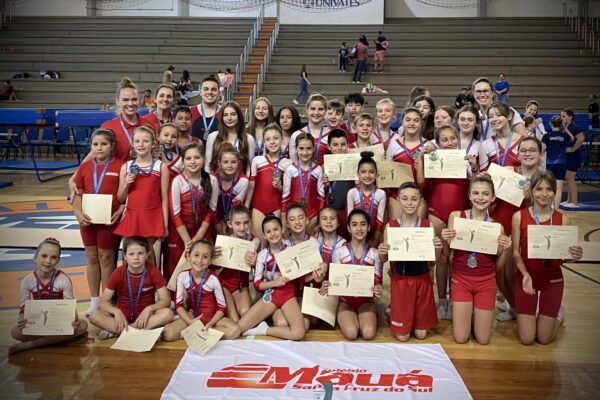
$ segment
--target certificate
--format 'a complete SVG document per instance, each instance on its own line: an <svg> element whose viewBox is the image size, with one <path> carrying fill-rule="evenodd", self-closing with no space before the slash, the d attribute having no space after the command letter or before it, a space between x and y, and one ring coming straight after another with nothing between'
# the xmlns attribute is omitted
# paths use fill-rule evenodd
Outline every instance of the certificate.
<svg viewBox="0 0 600 400"><path fill-rule="evenodd" d="M498 244L497 239L501 232L501 225L495 222L491 222L461 218L455 218L453 229L457 231L457 236L450 242L450 248L473 252L489 254L497 254L498 248Z"/></svg>
<svg viewBox="0 0 600 400"><path fill-rule="evenodd" d="M359 154L366 151L375 153L373 158L377 161L386 159L385 158L385 152L383 144L376 144L366 147L354 148L350 148L348 149L348 153L357 153Z"/></svg>
<svg viewBox="0 0 600 400"><path fill-rule="evenodd" d="M163 327L150 330L141 329L137 329L129 325L126 330L123 331L116 341L111 347L111 349L136 352L146 352L151 350L161 334Z"/></svg>
<svg viewBox="0 0 600 400"><path fill-rule="evenodd" d="M373 297L373 293L372 289L375 281L375 271L373 266L356 265L346 264L339 264L331 263L329 269L329 279L330 285L328 289L329 295L342 296Z"/></svg>
<svg viewBox="0 0 600 400"><path fill-rule="evenodd" d="M354 181L358 178L357 174L358 164L360 160L360 154L356 153L347 153L345 154L326 154L324 157L324 171L327 175L330 181Z"/></svg>
<svg viewBox="0 0 600 400"><path fill-rule="evenodd" d="M335 326L336 317L339 300L339 297L331 295L324 296L319 293L319 289L307 286L303 288L303 291L301 313L313 316L326 322L333 327Z"/></svg>
<svg viewBox="0 0 600 400"><path fill-rule="evenodd" d="M316 243L312 240L308 240L297 245L288 248L280 252L275 254L275 258L282 275L289 280L292 280L316 270L323 261Z"/></svg>
<svg viewBox="0 0 600 400"><path fill-rule="evenodd" d="M462 179L467 179L467 167L468 163L465 159L466 153L465 149L458 149L456 150L434 150L433 152L424 155L424 170L425 178L439 178Z"/></svg>
<svg viewBox="0 0 600 400"><path fill-rule="evenodd" d="M104 224L109 225L111 224L112 208L112 195L104 194L82 194L82 209L83 213L90 217L93 224Z"/></svg>
<svg viewBox="0 0 600 400"><path fill-rule="evenodd" d="M388 259L391 261L435 261L435 248L433 243L434 235L434 229L431 227L426 228L410 227L387 227L387 242L391 247L388 253Z"/></svg>
<svg viewBox="0 0 600 400"><path fill-rule="evenodd" d="M527 242L528 258L535 259L571 259L572 257L568 249L570 246L578 244L578 226L570 226L532 225L528 225L527 230Z"/></svg>
<svg viewBox="0 0 600 400"><path fill-rule="evenodd" d="M181 335L188 346L194 351L200 355L205 355L209 350L215 346L224 334L223 332L211 328L206 330L201 321L197 320L190 325L188 327L181 331Z"/></svg>
<svg viewBox="0 0 600 400"><path fill-rule="evenodd" d="M185 251L184 251L173 272L171 276L167 285L167 289L172 291L176 291L178 275L183 271L191 268L191 264L186 260L185 255Z"/></svg>
<svg viewBox="0 0 600 400"><path fill-rule="evenodd" d="M583 250L582 258L578 261L600 261L600 242L586 241L580 241L579 244Z"/></svg>
<svg viewBox="0 0 600 400"><path fill-rule="evenodd" d="M518 207L520 206L524 198L524 189L528 183L528 179L522 175L515 172L511 169L502 167L495 163L491 163L487 171L494 183L495 193L497 197L505 201Z"/></svg>
<svg viewBox="0 0 600 400"><path fill-rule="evenodd" d="M393 188L397 189L403 183L408 181L410 182L414 182L411 167L407 164L391 161L377 160L377 167L378 171L377 180L377 186L380 188Z"/></svg>
<svg viewBox="0 0 600 400"><path fill-rule="evenodd" d="M52 335L71 335L75 332L72 323L75 319L76 300L25 300L24 318L28 320L27 324L22 332L26 335L41 335L45 336Z"/></svg>
<svg viewBox="0 0 600 400"><path fill-rule="evenodd" d="M228 236L217 235L215 246L220 246L222 249L222 255L219 257L212 260L212 264L214 265L242 271L249 272L251 268L246 262L245 258L248 251L254 252L254 242Z"/></svg>

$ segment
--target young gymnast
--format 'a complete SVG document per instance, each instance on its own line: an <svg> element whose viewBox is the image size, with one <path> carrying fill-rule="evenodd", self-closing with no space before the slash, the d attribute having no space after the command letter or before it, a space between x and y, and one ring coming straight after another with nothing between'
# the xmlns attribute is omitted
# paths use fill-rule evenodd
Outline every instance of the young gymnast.
<svg viewBox="0 0 600 400"><path fill-rule="evenodd" d="M116 266L115 249L117 238L113 232L115 228L115 224L120 218L125 208L117 199L117 194L119 186L119 173L124 162L114 158L113 153L115 142L113 131L105 129L97 129L91 136L91 149L95 158L83 162L77 170L75 177L75 183L78 189L78 194L74 197L73 210L80 227L80 231L87 258L86 275L91 296L90 305L85 315L89 315L98 308L100 299L100 282L104 290L112 272ZM90 217L82 211L82 194L99 194L112 195L111 224L93 224Z"/></svg>
<svg viewBox="0 0 600 400"><path fill-rule="evenodd" d="M281 145L282 135L282 129L276 124L269 124L263 130L262 136L266 154L257 156L252 161L251 171L248 190L245 202L245 206L252 209L252 228L253 232L256 237L262 237L261 230L262 221L266 215L272 214L280 216L280 209L282 194L282 178L286 169L292 161L284 157Z"/></svg>
<svg viewBox="0 0 600 400"><path fill-rule="evenodd" d="M149 262L151 247L146 239L142 237L135 236L124 239L123 248L124 265L117 268L110 277L106 290L103 292L100 304L100 309L91 314L89 318L90 322L101 329L98 338L103 340L120 334L130 326L139 329L151 329L163 326L173 320L173 312L169 308L170 300L165 280L158 269ZM111 304L115 291L117 291L116 305ZM159 300L155 302L156 292Z"/></svg>
<svg viewBox="0 0 600 400"><path fill-rule="evenodd" d="M377 248L370 247L367 242L367 236L370 229L370 219L368 214L360 209L354 209L348 217L348 229L351 235L351 241L345 245L335 250L331 262L343 264L373 266L374 272L374 285L371 290L376 298L381 297L383 290L381 272L382 268ZM337 321L343 336L348 340L355 340L360 336L367 341L375 337L377 330L377 321L376 308L373 298L362 297L341 296L337 313ZM329 281L323 281L320 293L325 296L328 292Z"/></svg>
<svg viewBox="0 0 600 400"><path fill-rule="evenodd" d="M384 191L376 187L377 165L374 159L372 152L361 152L361 158L358 164L357 174L359 179L359 184L347 192L346 203L347 217L355 209L361 209L367 213L369 217L370 225L373 229L369 234L369 243L372 247L376 247L379 243L384 226L384 215L386 207L386 195Z"/></svg>
<svg viewBox="0 0 600 400"><path fill-rule="evenodd" d="M506 236L502 228L498 240L498 254L494 255L458 250L453 250L452 265L451 294L453 305L453 335L456 343L467 343L472 332L476 341L480 344L488 344L491 338L494 318L494 312L496 300L496 267L506 265L506 259L510 257L511 241L510 237ZM461 211L453 211L450 215L448 227L442 230L442 238L449 243L456 237L457 232L453 227L456 218L464 218L494 222L489 216L489 209L495 198L494 185L490 176L484 174L473 177L469 189L469 199L472 205L472 209Z"/></svg>
<svg viewBox="0 0 600 400"><path fill-rule="evenodd" d="M197 240L191 243L189 250L185 254L192 268L183 271L178 275L177 284L175 310L179 318L165 326L162 334L163 341L175 341L181 339L181 331L199 319L206 329L212 328L224 333L223 339L234 339L240 336L240 329L235 322L225 316L227 308L220 280L210 268L211 261L214 254L214 248L210 243L202 240Z"/></svg>
<svg viewBox="0 0 600 400"><path fill-rule="evenodd" d="M70 335L44 336L25 335L22 331L26 327L28 320L24 318L25 306L25 301L29 299L38 300L50 299L55 300L64 299L73 300L73 287L70 278L61 270L56 268L60 262L61 247L59 242L53 238L47 238L40 243L33 258L37 268L21 280L20 287L20 295L19 312L17 322L11 329L11 337L20 342L9 347L8 355L35 348L72 340L87 335L87 322L78 319L77 312L73 317L73 323L74 333Z"/></svg>
<svg viewBox="0 0 600 400"><path fill-rule="evenodd" d="M331 262L333 254L337 248L344 246L347 242L345 238L338 234L339 223L337 210L336 210L330 206L327 206L319 211L318 218L319 230L313 237L318 241L320 254L325 264L329 265Z"/></svg>
<svg viewBox="0 0 600 400"><path fill-rule="evenodd" d="M546 168L554 174L557 182L557 188L554 203L554 208L559 210L567 168L567 155L566 150L569 144L576 139L569 130L562 127L563 123L562 118L556 115L551 118L550 123L552 130L544 135L541 140L546 149Z"/></svg>
<svg viewBox="0 0 600 400"><path fill-rule="evenodd" d="M513 255L518 271L515 278L515 300L519 340L526 345L532 345L536 340L541 344L549 344L555 340L560 326L565 320L564 309L561 305L564 287L563 276L561 266L565 260L556 260L528 259L528 225L570 225L570 218L553 209L552 205L556 191L556 179L550 171L536 173L531 177L530 184L533 206L519 210L512 217L513 232ZM583 252L581 246L575 244L569 247L569 252L573 260L581 259ZM573 242L577 243L577 238L572 238Z"/></svg>
<svg viewBox="0 0 600 400"><path fill-rule="evenodd" d="M266 126L274 122L274 115L272 103L266 97L261 97L256 99L253 106L253 111L250 116L250 120L246 127L246 133L253 137L255 141L255 152L254 156L264 155L265 146L263 138L263 131Z"/></svg>
<svg viewBox="0 0 600 400"><path fill-rule="evenodd" d="M196 138L191 135L191 128L192 114L188 106L179 106L173 112L174 116L174 120L173 122L176 127L178 131L178 139L177 146L180 153L187 144L194 143L201 143L200 139Z"/></svg>
<svg viewBox="0 0 600 400"><path fill-rule="evenodd" d="M281 209L282 214L282 218L285 222L288 204L292 203L298 203L304 207L309 220L308 229L309 233L313 232L317 222L317 215L319 210L323 207L325 198L324 188L322 180L322 167L313 162L313 150L314 142L312 136L306 132L295 136L295 146L299 161L291 163L285 171L283 178L283 185Z"/></svg>
<svg viewBox="0 0 600 400"><path fill-rule="evenodd" d="M384 151L386 151L396 132L391 129L391 125L396 116L395 103L389 98L380 99L376 104L376 119L377 123L375 127L376 141L374 144L382 143L384 147Z"/></svg>
<svg viewBox="0 0 600 400"><path fill-rule="evenodd" d="M193 143L185 146L182 152L184 171L172 180L169 194L170 226L167 244L165 278L169 279L186 248L188 248L193 241L201 239L208 240L212 239L213 231L211 227L215 217L219 193L217 178L207 173L204 169L203 147L201 143Z"/></svg>
<svg viewBox="0 0 600 400"><path fill-rule="evenodd" d="M356 134L356 139L353 143L349 143L348 148L363 148L368 147L372 145L377 144L377 139L373 129L374 122L373 118L370 114L366 113L361 113L354 118L353 127L354 131Z"/></svg>
<svg viewBox="0 0 600 400"><path fill-rule="evenodd" d="M437 128L443 125L451 125L454 123L454 119L456 111L455 109L446 105L442 105L437 107L434 116L434 128Z"/></svg>
<svg viewBox="0 0 600 400"><path fill-rule="evenodd" d="M465 149L466 153L469 157L471 155L478 157L481 144L480 135L477 128L480 124L480 120L477 108L470 105L466 105L457 111L456 116L456 123L459 129L458 142L458 149Z"/></svg>
<svg viewBox="0 0 600 400"><path fill-rule="evenodd" d="M290 139L293 133L301 129L302 125L301 119L298 111L292 106L283 106L278 112L275 117L276 123L282 128L282 140L281 142L283 157L289 159L289 151Z"/></svg>
<svg viewBox="0 0 600 400"><path fill-rule="evenodd" d="M231 208L235 206L244 204L249 184L248 178L240 170L240 153L234 148L230 146L222 147L217 155L218 163L218 168L215 174L217 178L219 193L219 199L216 213L218 224L216 228L219 234L224 234L228 231L227 221Z"/></svg>
<svg viewBox="0 0 600 400"><path fill-rule="evenodd" d="M183 163L178 146L178 131L175 125L168 123L164 123L158 129L158 150L159 156L162 161L168 168L170 182L178 175L182 172L184 168Z"/></svg>
<svg viewBox="0 0 600 400"><path fill-rule="evenodd" d="M391 268L390 305L390 329L399 341L408 342L412 331L417 339L426 339L428 329L434 328L438 323L432 282L427 261L393 261L389 263ZM419 227L423 228L430 227L429 220L418 217L418 210L422 197L422 192L418 185L412 182L404 182L399 189L399 199L402 211L400 219L390 221L386 226L383 242L378 248L380 258L382 264L388 261L388 253L391 247L387 242L387 227ZM436 259L440 256L442 245L441 239L436 235L432 241L436 249Z"/></svg>
<svg viewBox="0 0 600 400"><path fill-rule="evenodd" d="M349 144L355 142L354 129L354 120L359 114L363 113L365 100L361 93L350 93L345 96L344 100L345 106L345 110L347 117L346 121L342 128L347 134L348 138Z"/></svg>
<svg viewBox="0 0 600 400"><path fill-rule="evenodd" d="M156 109L152 111L142 118L141 125L147 125L151 127L158 138L160 128L167 123L173 123L173 114L171 110L174 104L175 90L172 85L162 84L157 87L155 94L155 99Z"/></svg>
<svg viewBox="0 0 600 400"><path fill-rule="evenodd" d="M228 310L227 315L232 321L237 321L247 312L251 305L251 300L249 290L249 277L250 273L228 268L221 268L218 277L221 282L227 303ZM256 256L261 247L261 240L250 233L250 228L251 222L249 208L238 204L229 211L229 218L227 222L229 228L232 232L231 236L240 239L252 241L254 250L246 255L246 261L248 265L253 266L256 264ZM214 258L220 256L222 252L221 246L216 246Z"/></svg>
<svg viewBox="0 0 600 400"><path fill-rule="evenodd" d="M421 135L428 140L433 140L434 136L434 116L435 104L432 98L426 95L422 95L414 99L412 106L417 108L420 112L422 117L423 122Z"/></svg>
<svg viewBox="0 0 600 400"><path fill-rule="evenodd" d="M290 139L289 155L291 160L295 162L299 162L299 158L297 146L297 136L308 133L313 140L313 149L314 153L311 157L312 160L319 160L321 150L326 150L326 143L328 142L323 140L325 136L326 127L324 123L327 106L327 98L320 94L312 94L306 102L306 110L308 117L308 125L295 132Z"/></svg>
<svg viewBox="0 0 600 400"><path fill-rule="evenodd" d="M152 247L155 241L164 238L168 232L168 198L169 176L167 166L161 161L152 158L152 151L156 145L156 139L151 129L144 126L136 128L133 134L133 143L136 154L136 158L124 164L121 168L119 189L117 195L118 201L122 203L126 201L126 207L122 218L114 232L122 237L140 236L148 239L150 246L150 258L156 265L160 265L159 260L155 256Z"/></svg>

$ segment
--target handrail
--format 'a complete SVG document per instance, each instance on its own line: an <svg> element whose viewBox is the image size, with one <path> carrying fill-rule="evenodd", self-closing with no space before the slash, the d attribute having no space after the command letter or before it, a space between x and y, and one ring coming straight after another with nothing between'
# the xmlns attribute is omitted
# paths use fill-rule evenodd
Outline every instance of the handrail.
<svg viewBox="0 0 600 400"><path fill-rule="evenodd" d="M600 57L600 40L595 39L600 27L600 16L592 17L590 11L586 17L575 16L572 9L567 10L566 4L563 8L564 20L565 24L569 27L570 31L576 33L578 40L582 41L582 55L584 51L589 48L593 57Z"/></svg>

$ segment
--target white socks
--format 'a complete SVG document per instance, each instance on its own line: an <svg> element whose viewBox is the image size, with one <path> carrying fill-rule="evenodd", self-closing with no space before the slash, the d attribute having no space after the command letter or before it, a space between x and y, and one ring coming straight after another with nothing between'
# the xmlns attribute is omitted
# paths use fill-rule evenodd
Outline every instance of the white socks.
<svg viewBox="0 0 600 400"><path fill-rule="evenodd" d="M264 321L260 323L255 327L251 329L250 329L243 333L243 336L247 336L266 335L269 325L265 322Z"/></svg>
<svg viewBox="0 0 600 400"><path fill-rule="evenodd" d="M99 309L100 299L100 297L91 297L90 301L90 305L88 309L86 311L86 316L90 316L93 312Z"/></svg>

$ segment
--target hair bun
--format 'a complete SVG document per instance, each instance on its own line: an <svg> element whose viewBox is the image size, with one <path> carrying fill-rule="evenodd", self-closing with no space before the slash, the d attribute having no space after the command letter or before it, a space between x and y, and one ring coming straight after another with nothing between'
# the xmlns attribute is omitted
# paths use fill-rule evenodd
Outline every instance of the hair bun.
<svg viewBox="0 0 600 400"><path fill-rule="evenodd" d="M59 240L53 237L48 237L43 240L45 241L50 241L55 242L60 245L60 244Z"/></svg>
<svg viewBox="0 0 600 400"><path fill-rule="evenodd" d="M359 153L362 158L372 158L374 157L374 153L371 151L364 151Z"/></svg>

